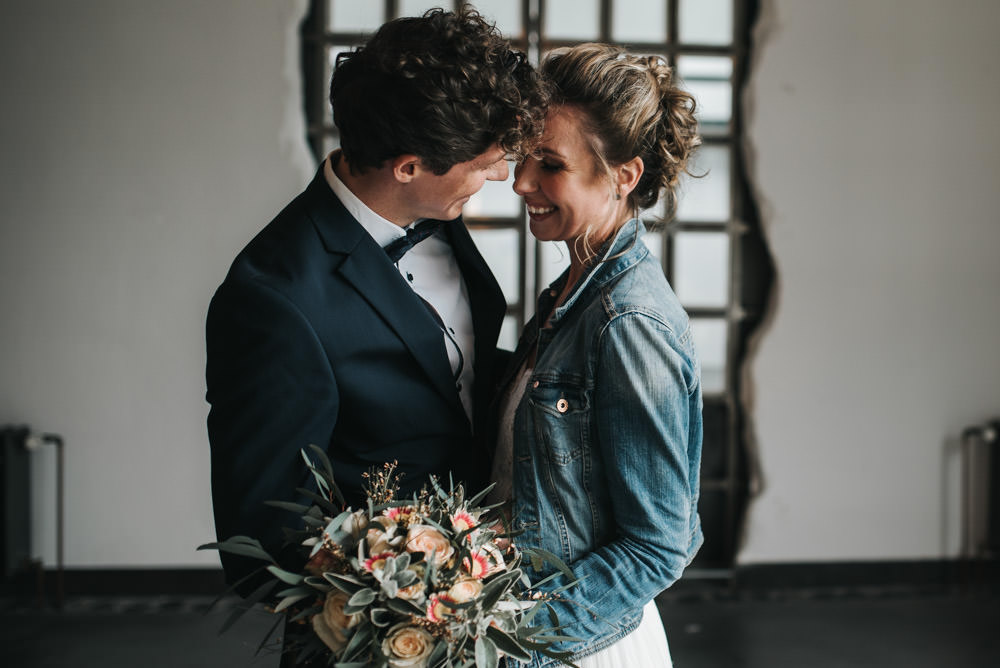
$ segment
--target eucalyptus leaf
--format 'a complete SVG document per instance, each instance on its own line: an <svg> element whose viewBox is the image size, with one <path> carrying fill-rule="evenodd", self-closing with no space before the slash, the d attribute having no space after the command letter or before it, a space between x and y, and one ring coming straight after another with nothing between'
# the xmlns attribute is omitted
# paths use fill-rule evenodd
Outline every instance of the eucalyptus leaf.
<svg viewBox="0 0 1000 668"><path fill-rule="evenodd" d="M273 562L272 557L258 545L254 545L241 542L234 542L231 538L229 540L217 543L212 543L200 546L198 549L214 549L219 551L264 561Z"/></svg>
<svg viewBox="0 0 1000 668"><path fill-rule="evenodd" d="M480 635L477 639L475 645L475 650L476 664L477 668L497 668L499 661L499 656L497 647L491 639L484 635Z"/></svg>
<svg viewBox="0 0 1000 668"><path fill-rule="evenodd" d="M433 668L436 668L444 663L447 658L448 645L445 641L440 641L435 646L427 658L427 665Z"/></svg>
<svg viewBox="0 0 1000 668"><path fill-rule="evenodd" d="M352 607L357 607L364 608L376 599L376 592L368 588L364 588L354 593L348 601L348 605Z"/></svg>
<svg viewBox="0 0 1000 668"><path fill-rule="evenodd" d="M373 624L381 628L384 628L390 625L396 618L390 610L385 608L372 608L370 612L370 617Z"/></svg>
<svg viewBox="0 0 1000 668"><path fill-rule="evenodd" d="M282 598L290 596L304 595L315 596L316 592L313 588L307 585L301 585L285 589L276 593L275 596L278 598Z"/></svg>
<svg viewBox="0 0 1000 668"><path fill-rule="evenodd" d="M387 601L386 604L391 610L400 614L422 616L427 612L406 599L394 598Z"/></svg>
<svg viewBox="0 0 1000 668"><path fill-rule="evenodd" d="M491 626L486 629L486 636L495 643L498 649L513 658L520 661L531 661L531 653L519 644L514 638L497 628Z"/></svg>
<svg viewBox="0 0 1000 668"><path fill-rule="evenodd" d="M539 564L546 563L555 567L565 575L568 579L574 579L575 576L571 569L557 556L553 553L541 548L534 547L530 548L524 548L523 552L529 555L532 561L533 567L537 559ZM535 567L535 571L542 570L541 566Z"/></svg>
<svg viewBox="0 0 1000 668"><path fill-rule="evenodd" d="M326 476L329 487L337 501L343 506L346 505L345 498L336 483L333 468L326 452L321 448L313 443L308 446L313 452L319 461L322 468Z"/></svg>
<svg viewBox="0 0 1000 668"><path fill-rule="evenodd" d="M284 598L275 606L274 610L275 614L281 612L292 605L304 599L309 598L312 594L300 594L298 595L288 596Z"/></svg>
<svg viewBox="0 0 1000 668"><path fill-rule="evenodd" d="M289 619L289 622L295 622L309 618L323 611L323 605L315 605L300 612Z"/></svg>
<svg viewBox="0 0 1000 668"><path fill-rule="evenodd" d="M374 634L374 630L371 626L365 625L359 625L355 630L347 645L344 649L341 658L345 661L351 661L360 658L361 654L365 651L372 639Z"/></svg>
<svg viewBox="0 0 1000 668"><path fill-rule="evenodd" d="M304 576L286 571L276 566L268 566L267 571L280 580L291 585L297 585L303 582Z"/></svg>
<svg viewBox="0 0 1000 668"><path fill-rule="evenodd" d="M350 576L334 573L323 573L323 578L328 582L341 591L347 594L352 595L366 587L362 582Z"/></svg>

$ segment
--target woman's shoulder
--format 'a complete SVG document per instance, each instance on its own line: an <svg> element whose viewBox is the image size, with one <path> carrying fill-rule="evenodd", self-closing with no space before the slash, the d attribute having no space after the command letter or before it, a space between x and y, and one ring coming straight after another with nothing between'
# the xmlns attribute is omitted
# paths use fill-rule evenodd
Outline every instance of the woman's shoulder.
<svg viewBox="0 0 1000 668"><path fill-rule="evenodd" d="M601 302L609 321L628 315L645 315L661 323L679 335L687 330L689 324L688 317L667 279L659 259L650 253L646 255L604 286Z"/></svg>

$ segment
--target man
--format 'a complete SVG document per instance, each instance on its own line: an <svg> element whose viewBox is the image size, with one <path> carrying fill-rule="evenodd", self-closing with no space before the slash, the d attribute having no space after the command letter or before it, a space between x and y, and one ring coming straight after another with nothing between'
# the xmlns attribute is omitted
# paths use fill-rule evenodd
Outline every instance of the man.
<svg viewBox="0 0 1000 668"><path fill-rule="evenodd" d="M388 461L398 460L405 494L420 488L431 474L455 477L476 491L487 483L489 451L473 437L483 424L494 372L495 345L505 309L503 295L459 217L464 203L489 180L506 180L508 156L519 156L539 136L545 96L533 70L476 12L433 12L387 23L358 51L340 56L329 94L342 145L323 162L313 182L241 251L212 301L207 318L207 391L216 531L221 540L239 534L257 537L274 556L283 542L282 529L296 519L293 514L264 505L266 500L295 500L295 488L310 485L299 451L312 443L325 448L349 505L363 504L362 474ZM260 563L223 553L227 581L234 583ZM424 229L429 221L444 221L431 236L411 246L406 230Z"/></svg>

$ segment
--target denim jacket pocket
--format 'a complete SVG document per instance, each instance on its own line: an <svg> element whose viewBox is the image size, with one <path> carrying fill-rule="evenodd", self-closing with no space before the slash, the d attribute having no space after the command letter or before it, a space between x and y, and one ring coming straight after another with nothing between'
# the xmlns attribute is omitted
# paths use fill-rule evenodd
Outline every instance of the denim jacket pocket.
<svg viewBox="0 0 1000 668"><path fill-rule="evenodd" d="M570 466L582 457L588 440L588 425L590 402L589 394L578 383L537 378L529 389L529 402L533 410L536 435L544 447L544 455L553 466Z"/></svg>

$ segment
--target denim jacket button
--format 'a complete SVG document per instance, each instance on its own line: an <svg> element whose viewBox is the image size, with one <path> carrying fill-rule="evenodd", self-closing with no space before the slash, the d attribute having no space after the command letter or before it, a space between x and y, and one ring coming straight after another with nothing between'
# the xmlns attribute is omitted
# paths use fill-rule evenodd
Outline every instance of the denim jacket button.
<svg viewBox="0 0 1000 668"><path fill-rule="evenodd" d="M556 406L557 410L561 413L565 413L568 409L569 405L566 399L560 398L557 402Z"/></svg>

